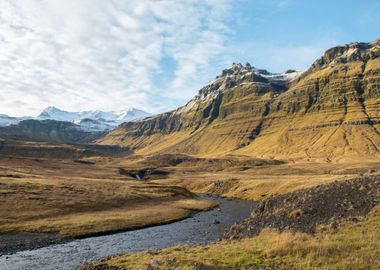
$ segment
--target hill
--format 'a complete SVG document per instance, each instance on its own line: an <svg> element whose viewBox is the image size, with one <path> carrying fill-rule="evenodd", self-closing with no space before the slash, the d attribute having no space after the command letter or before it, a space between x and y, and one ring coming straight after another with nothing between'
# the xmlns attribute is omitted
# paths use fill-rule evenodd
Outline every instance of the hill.
<svg viewBox="0 0 380 270"><path fill-rule="evenodd" d="M16 124L4 127L0 127L0 138L9 140L30 141L51 142L49 143L87 144L96 139L104 135L104 133L99 131L97 132L84 131L79 125L69 122L50 120L31 120L24 120Z"/></svg>

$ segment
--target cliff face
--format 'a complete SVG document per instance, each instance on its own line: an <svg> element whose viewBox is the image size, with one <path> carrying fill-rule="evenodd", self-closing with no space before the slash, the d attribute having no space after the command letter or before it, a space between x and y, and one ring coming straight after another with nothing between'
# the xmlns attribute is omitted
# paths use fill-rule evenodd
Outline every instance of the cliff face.
<svg viewBox="0 0 380 270"><path fill-rule="evenodd" d="M233 64L231 68L223 71L221 75L200 90L198 94L184 106L174 111L162 114L134 123L126 123L99 140L99 143L119 144L135 148L137 152L145 153L158 152L177 152L193 154L220 154L232 152L261 156L292 157L322 157L328 159L336 159L342 156L371 156L380 154L380 40L370 43L355 43L330 49L305 72L301 75L291 70L282 74L272 74L264 70L255 69L249 65Z"/></svg>

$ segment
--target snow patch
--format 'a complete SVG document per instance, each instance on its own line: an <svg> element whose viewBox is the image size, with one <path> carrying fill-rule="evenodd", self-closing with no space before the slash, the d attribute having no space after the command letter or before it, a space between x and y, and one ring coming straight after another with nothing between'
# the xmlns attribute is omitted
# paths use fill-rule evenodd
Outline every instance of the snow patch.
<svg viewBox="0 0 380 270"><path fill-rule="evenodd" d="M300 76L303 72L301 71L289 71L281 73L271 73L267 72L263 73L260 71L255 72L255 74L271 80L284 81L291 81L295 79Z"/></svg>
<svg viewBox="0 0 380 270"><path fill-rule="evenodd" d="M47 107L36 119L44 120L48 119L52 120L72 122L78 125L82 128L86 130L93 131L98 131L109 130L114 128L124 122L134 121L142 119L151 115L143 111L133 108L121 111L112 111L108 112L97 110L92 111L74 112L69 112L61 110L55 107Z"/></svg>

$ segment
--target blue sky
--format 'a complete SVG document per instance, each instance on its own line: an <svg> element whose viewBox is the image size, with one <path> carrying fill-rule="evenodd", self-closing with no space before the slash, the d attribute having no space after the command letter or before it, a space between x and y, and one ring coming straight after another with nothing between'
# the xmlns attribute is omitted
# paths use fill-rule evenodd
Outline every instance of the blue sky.
<svg viewBox="0 0 380 270"><path fill-rule="evenodd" d="M290 68L303 71L328 48L353 41L371 41L380 37L378 23L380 19L380 1L368 0L357 1L265 0L159 0L108 0L0 0L0 113L18 116L23 115L35 115L45 107L52 105L71 111L99 109L104 110L122 110L133 106L154 113L163 112L184 104L205 84L234 62L250 62L254 67L267 69L273 72L280 72Z"/></svg>
<svg viewBox="0 0 380 270"><path fill-rule="evenodd" d="M231 46L244 46L243 52L238 57L241 62L247 57L255 65L279 72L290 67L298 69L307 68L315 58L320 56L325 50L332 46L348 43L354 41L371 41L380 37L378 24L380 17L380 1L365 0L361 1L349 0L321 1L301 0L285 0L281 1L273 0L262 0L254 1L247 0L241 1L241 5L235 6L234 11L241 18L232 22L234 33L228 41ZM270 59L273 53L278 59Z"/></svg>

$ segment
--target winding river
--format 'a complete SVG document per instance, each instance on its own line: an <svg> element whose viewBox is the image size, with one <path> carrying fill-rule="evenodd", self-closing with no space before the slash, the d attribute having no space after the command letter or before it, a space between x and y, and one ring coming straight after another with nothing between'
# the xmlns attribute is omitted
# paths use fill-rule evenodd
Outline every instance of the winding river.
<svg viewBox="0 0 380 270"><path fill-rule="evenodd" d="M222 234L222 232L236 222L240 221L249 216L252 209L253 203L248 201L238 200L230 200L213 196L201 196L217 202L220 206L210 211L196 213L191 217L184 220L165 225L155 226L147 228L119 233L76 240L66 243L53 245L33 250L22 251L9 255L4 255L0 257L0 269L4 270L47 269L61 270L73 269L78 265L94 261L101 258L126 252L132 252L141 251L147 249L156 249L168 247L183 243L204 243L217 240Z"/></svg>

